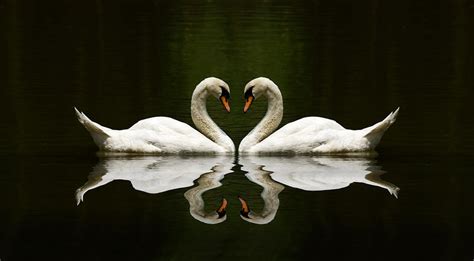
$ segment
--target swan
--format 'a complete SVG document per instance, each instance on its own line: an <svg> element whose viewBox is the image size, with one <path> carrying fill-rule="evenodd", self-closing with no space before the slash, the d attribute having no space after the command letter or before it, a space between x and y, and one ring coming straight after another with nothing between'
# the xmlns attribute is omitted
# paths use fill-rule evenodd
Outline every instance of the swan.
<svg viewBox="0 0 474 261"><path fill-rule="evenodd" d="M268 101L268 108L264 117L257 125L241 142L238 149L239 153L250 154L267 154L271 153L286 154L322 154L345 153L372 152L378 144L384 133L395 121L398 114L399 108L387 116L384 120L364 129L356 130L345 129L340 124L333 120L320 117L306 117L287 124L273 133L280 123L283 115L283 101L281 93L277 85L269 79L264 77L259 77L251 81L245 86L244 95L246 100L243 113L247 112L253 101L262 96L266 97Z"/></svg>
<svg viewBox="0 0 474 261"><path fill-rule="evenodd" d="M154 117L145 119L138 122L128 129L120 130L114 130L103 126L90 120L85 114L75 109L78 119L90 133L95 143L101 151L108 152L155 154L203 153L220 154L233 153L235 149L234 143L226 133L220 129L207 113L206 104L206 99L211 95L219 99L227 111L230 112L229 100L230 96L230 87L223 81L214 77L210 77L201 81L196 87L193 93L191 101L191 117L196 127L200 132L183 122L167 117Z"/></svg>

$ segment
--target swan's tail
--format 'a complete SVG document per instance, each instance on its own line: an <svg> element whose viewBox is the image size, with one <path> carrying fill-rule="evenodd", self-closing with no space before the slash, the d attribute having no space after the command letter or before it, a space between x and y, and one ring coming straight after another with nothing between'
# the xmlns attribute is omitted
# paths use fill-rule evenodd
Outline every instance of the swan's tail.
<svg viewBox="0 0 474 261"><path fill-rule="evenodd" d="M399 110L399 106L395 111L390 113L384 120L362 130L363 136L364 137L369 140L370 143L372 148L376 148L375 147L380 141L380 140L385 132L396 120Z"/></svg>
<svg viewBox="0 0 474 261"><path fill-rule="evenodd" d="M102 148L104 142L107 138L111 137L112 130L92 121L83 113L79 111L74 107L74 109L78 118L78 121L88 130L97 146L101 147Z"/></svg>

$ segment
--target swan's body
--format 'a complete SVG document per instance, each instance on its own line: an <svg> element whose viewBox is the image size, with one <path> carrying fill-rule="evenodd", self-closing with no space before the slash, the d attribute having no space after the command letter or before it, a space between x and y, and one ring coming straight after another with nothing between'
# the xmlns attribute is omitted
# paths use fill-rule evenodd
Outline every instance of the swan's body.
<svg viewBox="0 0 474 261"><path fill-rule="evenodd" d="M215 154L230 153L234 152L234 145L232 141L215 123L208 115L206 107L206 100L208 96L212 95L220 98L227 110L230 110L227 103L229 88L226 83L219 79L210 77L204 80L197 85L192 97L191 106L191 113L192 119L198 130L193 128L187 124L177 120L167 117L155 117L142 120L138 122L128 129L122 130L114 130L103 126L90 120L84 113L75 110L79 120L90 133L94 141L101 151L110 152L135 153L166 154L191 153L210 153Z"/></svg>
<svg viewBox="0 0 474 261"><path fill-rule="evenodd" d="M346 129L334 120L318 117L306 117L287 124L273 133L280 123L283 115L283 102L281 93L276 84L266 78L261 77L253 80L246 85L245 90L245 94L247 101L244 111L247 111L252 101L262 95L266 97L268 101L268 107L267 112L264 117L260 122L241 142L239 148L239 153L256 154L268 154L272 153L295 154L323 154L340 153L371 152L377 146L386 130L395 122L399 109L391 113L382 121L372 126L359 130L354 130Z"/></svg>

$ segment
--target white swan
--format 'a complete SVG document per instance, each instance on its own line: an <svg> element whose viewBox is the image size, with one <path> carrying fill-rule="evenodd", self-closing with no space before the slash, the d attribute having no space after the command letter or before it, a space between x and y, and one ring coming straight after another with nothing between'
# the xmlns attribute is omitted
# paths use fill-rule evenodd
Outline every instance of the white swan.
<svg viewBox="0 0 474 261"><path fill-rule="evenodd" d="M283 101L281 93L276 84L268 78L260 77L249 82L245 87L244 93L246 101L244 109L244 113L248 110L253 101L261 96L267 97L268 103L268 108L264 117L257 125L241 142L239 146L239 153L257 154L274 153L305 154L322 154L335 153L368 152L373 151L378 144L385 131L395 122L399 109L398 108L387 116L384 120L372 126L359 130L352 130L346 129L333 120L319 117L306 117L287 124L272 134L281 122L283 114Z"/></svg>
<svg viewBox="0 0 474 261"><path fill-rule="evenodd" d="M142 120L138 122L128 129L122 130L114 130L100 125L90 120L84 113L80 112L75 108L78 119L90 133L95 143L102 151L109 152L132 153L167 154L190 153L233 153L235 149L234 143L216 124L207 113L206 104L207 97L211 95L219 99L227 111L230 112L230 107L228 102L230 94L229 86L223 81L217 78L209 77L200 82L196 87L193 93L191 103L191 116L196 127L200 132L183 122L167 117L155 117Z"/></svg>

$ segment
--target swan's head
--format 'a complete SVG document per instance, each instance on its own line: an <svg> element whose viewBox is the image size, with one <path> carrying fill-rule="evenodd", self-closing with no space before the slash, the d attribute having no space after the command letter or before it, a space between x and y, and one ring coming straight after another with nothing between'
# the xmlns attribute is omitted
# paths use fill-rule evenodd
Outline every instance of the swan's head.
<svg viewBox="0 0 474 261"><path fill-rule="evenodd" d="M230 112L230 106L229 102L230 98L230 89L227 83L220 79L215 77L210 77L205 79L198 85L204 86L204 87L211 95L220 100L220 101L224 107L227 112Z"/></svg>
<svg viewBox="0 0 474 261"><path fill-rule="evenodd" d="M246 85L244 89L244 96L245 100L244 113L247 112L251 105L253 101L257 99L263 94L267 93L269 90L272 91L278 90L278 88L275 83L271 80L265 77L259 77L252 80L248 83Z"/></svg>

